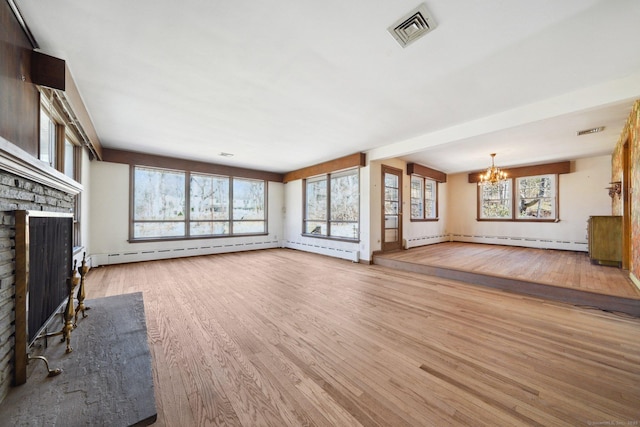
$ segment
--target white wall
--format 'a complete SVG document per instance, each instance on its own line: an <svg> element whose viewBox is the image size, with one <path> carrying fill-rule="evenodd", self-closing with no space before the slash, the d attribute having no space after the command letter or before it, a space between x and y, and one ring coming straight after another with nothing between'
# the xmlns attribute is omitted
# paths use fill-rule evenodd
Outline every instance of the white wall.
<svg viewBox="0 0 640 427"><path fill-rule="evenodd" d="M303 200L303 179L284 184L269 182L268 236L256 236L135 243L128 243L129 211L129 165L92 161L83 171L83 241L94 266L105 264L276 247L287 247L352 260L371 261L371 253L381 249L381 164L403 170L403 240L406 248L450 240L587 251L586 224L590 215L611 215L611 200L606 190L611 175L611 156L602 156L572 161L572 173L559 175L560 219L558 223L480 222L476 220L476 184L468 183L467 174L448 175L446 183L439 184L439 222L410 222L410 180L406 173L406 163L398 159L371 162L367 167L360 168L360 242L348 242L302 236Z"/></svg>
<svg viewBox="0 0 640 427"><path fill-rule="evenodd" d="M283 199L283 184L270 182L268 186L268 236L256 236L233 237L133 243L128 243L129 223L129 165L105 162L92 162L90 169L90 225L89 231L91 238L90 252L93 266L118 263L237 251L278 247L283 233L282 213L284 204Z"/></svg>
<svg viewBox="0 0 640 427"><path fill-rule="evenodd" d="M285 203L284 218L284 238L282 243L284 247L341 258L353 261L370 260L368 247L369 237L368 225L369 209L369 167L361 167L359 176L360 186L360 242L348 242L323 238L310 237L302 235L303 227L303 180L296 180L284 184L284 199Z"/></svg>
<svg viewBox="0 0 640 427"><path fill-rule="evenodd" d="M438 221L410 221L410 178L408 175L405 180L407 207L406 212L407 221L403 231L405 243L405 247L408 248L447 241L450 239L447 229L448 219L448 183L438 183Z"/></svg>
<svg viewBox="0 0 640 427"><path fill-rule="evenodd" d="M611 215L611 200L604 188L609 184L611 173L611 156L602 156L593 158L581 159L571 162L571 173L559 175L559 213L560 221L556 223L477 221L477 184L468 182L468 174L460 174L449 176L450 196L448 200L449 230L452 240L556 249L587 251L587 218L592 215Z"/></svg>

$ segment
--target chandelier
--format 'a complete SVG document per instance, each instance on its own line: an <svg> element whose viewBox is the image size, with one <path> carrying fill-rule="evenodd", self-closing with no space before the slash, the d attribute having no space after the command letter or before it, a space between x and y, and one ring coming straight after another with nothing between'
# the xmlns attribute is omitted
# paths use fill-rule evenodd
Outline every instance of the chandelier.
<svg viewBox="0 0 640 427"><path fill-rule="evenodd" d="M496 153L491 153L492 162L491 167L487 168L486 172L480 175L479 185L488 184L495 184L500 181L506 179L507 174L499 168L495 166L494 161Z"/></svg>

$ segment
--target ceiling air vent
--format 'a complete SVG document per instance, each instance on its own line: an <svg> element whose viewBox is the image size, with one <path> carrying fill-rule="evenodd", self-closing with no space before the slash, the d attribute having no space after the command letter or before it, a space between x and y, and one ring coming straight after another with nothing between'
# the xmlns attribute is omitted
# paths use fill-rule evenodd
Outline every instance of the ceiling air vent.
<svg viewBox="0 0 640 427"><path fill-rule="evenodd" d="M389 32L403 48L412 43L434 29L435 29L436 25L435 21L426 8L426 5L423 3L404 17L400 19L388 28Z"/></svg>
<svg viewBox="0 0 640 427"><path fill-rule="evenodd" d="M577 135L579 136L596 133L604 131L605 127L603 126L598 127L589 129L588 129L577 131Z"/></svg>

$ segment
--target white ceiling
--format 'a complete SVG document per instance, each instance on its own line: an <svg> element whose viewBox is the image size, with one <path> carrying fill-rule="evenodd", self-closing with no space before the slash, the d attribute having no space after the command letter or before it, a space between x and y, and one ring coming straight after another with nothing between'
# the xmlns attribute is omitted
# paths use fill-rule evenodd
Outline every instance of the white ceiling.
<svg viewBox="0 0 640 427"><path fill-rule="evenodd" d="M113 0L96 2L84 0L15 0L43 52L67 60L104 147L144 152L283 173L359 151L367 151L370 159L399 157L450 173L484 169L490 162L489 153L498 152L496 163L504 167L611 154L635 99L640 97L640 3L636 0L427 0L426 5L439 26L433 31L403 50L385 29L420 4L418 0L323 0L221 1ZM577 138L577 130L605 125L605 132ZM233 157L220 157L221 152L234 153Z"/></svg>

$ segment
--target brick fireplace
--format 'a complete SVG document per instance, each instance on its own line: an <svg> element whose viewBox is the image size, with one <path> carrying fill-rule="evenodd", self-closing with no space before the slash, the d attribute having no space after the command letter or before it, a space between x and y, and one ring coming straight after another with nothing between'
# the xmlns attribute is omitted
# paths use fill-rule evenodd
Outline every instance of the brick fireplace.
<svg viewBox="0 0 640 427"><path fill-rule="evenodd" d="M74 210L75 197L83 190L81 185L57 171L0 137L0 401L3 400L12 384L15 353L14 349L15 335L15 239L15 210L29 210L68 213Z"/></svg>

